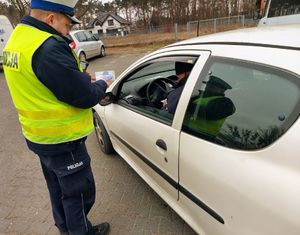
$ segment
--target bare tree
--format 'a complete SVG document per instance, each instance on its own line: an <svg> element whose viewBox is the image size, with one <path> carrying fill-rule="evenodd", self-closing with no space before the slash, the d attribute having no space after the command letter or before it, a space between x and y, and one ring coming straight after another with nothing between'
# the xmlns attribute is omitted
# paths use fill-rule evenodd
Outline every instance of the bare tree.
<svg viewBox="0 0 300 235"><path fill-rule="evenodd" d="M243 14L252 17L255 6L256 0L148 0L115 0L111 2L103 4L98 0L79 0L79 1L76 7L76 16L85 23L90 21L92 19L101 11L120 12L124 12L126 20L132 23L132 18L139 24L145 27L152 25L156 26L171 23L185 23L188 21L193 20L213 18ZM1 3L1 12L9 17L13 24L16 25L27 12L29 8L29 0L11 0L6 3Z"/></svg>
<svg viewBox="0 0 300 235"><path fill-rule="evenodd" d="M10 20L13 25L16 26L20 21L23 16L27 13L28 13L29 7L29 1L27 0L10 0L10 1L2 3L1 4L1 14L3 14L7 16Z"/></svg>
<svg viewBox="0 0 300 235"><path fill-rule="evenodd" d="M87 12L91 11L91 9L92 5L97 1L95 0L79 0L76 6L76 15L80 20Z"/></svg>
<svg viewBox="0 0 300 235"><path fill-rule="evenodd" d="M30 7L28 0L11 0L10 3L16 10L18 14L18 19L21 19L27 12L28 14L29 5Z"/></svg>

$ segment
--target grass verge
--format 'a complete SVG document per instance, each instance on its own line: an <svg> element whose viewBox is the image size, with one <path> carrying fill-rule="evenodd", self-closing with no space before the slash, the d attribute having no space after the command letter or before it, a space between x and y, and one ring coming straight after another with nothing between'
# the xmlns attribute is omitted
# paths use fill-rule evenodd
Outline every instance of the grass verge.
<svg viewBox="0 0 300 235"><path fill-rule="evenodd" d="M171 32L153 32L155 33L141 34L130 34L126 36L122 37L106 37L102 39L106 48L107 54L122 54L127 53L125 54L140 53L146 53L154 51L167 45L175 42L175 34ZM197 31L193 30L188 36L184 31L178 33L178 40L180 41L185 39L189 37L194 37L197 35ZM235 29L240 28L240 24L231 24L233 25L228 25L218 28L218 32L231 30ZM209 27L201 28L200 35L210 34L213 33L213 28ZM251 27L254 25L250 25L246 27Z"/></svg>

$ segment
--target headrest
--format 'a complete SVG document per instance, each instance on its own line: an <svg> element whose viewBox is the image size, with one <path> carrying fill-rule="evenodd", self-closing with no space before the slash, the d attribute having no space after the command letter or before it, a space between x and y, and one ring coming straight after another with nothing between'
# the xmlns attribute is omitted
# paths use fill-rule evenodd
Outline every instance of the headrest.
<svg viewBox="0 0 300 235"><path fill-rule="evenodd" d="M78 0L46 0L48 1L40 0L31 0L31 9L39 9L49 11L57 12L61 13L65 15L73 21L71 22L77 24L81 23L74 15L74 8Z"/></svg>

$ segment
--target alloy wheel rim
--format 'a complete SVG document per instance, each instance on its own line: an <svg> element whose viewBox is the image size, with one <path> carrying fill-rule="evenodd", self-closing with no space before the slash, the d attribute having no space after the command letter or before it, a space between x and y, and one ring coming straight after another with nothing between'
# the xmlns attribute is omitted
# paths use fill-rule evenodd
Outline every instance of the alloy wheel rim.
<svg viewBox="0 0 300 235"><path fill-rule="evenodd" d="M96 123L95 127L97 138L99 143L103 148L104 146L104 142L102 134L102 131L100 127L99 122L96 117L95 120L95 125Z"/></svg>

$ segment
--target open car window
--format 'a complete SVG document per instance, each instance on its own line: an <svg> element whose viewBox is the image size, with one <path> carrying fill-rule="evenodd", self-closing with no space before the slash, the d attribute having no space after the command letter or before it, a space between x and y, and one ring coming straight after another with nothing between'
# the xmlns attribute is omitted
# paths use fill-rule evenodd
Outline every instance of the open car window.
<svg viewBox="0 0 300 235"><path fill-rule="evenodd" d="M171 125L173 119L174 113L169 111L166 104L168 98L171 93L174 95L175 90L179 88L182 90L189 73L186 73L186 77L180 83L179 80L178 73L179 67L183 67L187 64L190 70L192 69L198 57L190 56L173 56L171 57L163 57L146 62L140 66L128 76L124 80L119 88L118 101L119 104L141 114L165 123ZM181 94L178 94L177 99L179 100Z"/></svg>

